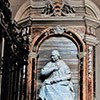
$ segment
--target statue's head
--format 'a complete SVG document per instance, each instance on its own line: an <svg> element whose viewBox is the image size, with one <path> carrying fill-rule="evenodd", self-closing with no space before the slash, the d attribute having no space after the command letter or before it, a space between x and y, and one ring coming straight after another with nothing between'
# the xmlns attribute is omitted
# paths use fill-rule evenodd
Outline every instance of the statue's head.
<svg viewBox="0 0 100 100"><path fill-rule="evenodd" d="M52 62L56 62L57 60L61 59L61 58L60 54L58 50L53 50L51 54L51 60Z"/></svg>

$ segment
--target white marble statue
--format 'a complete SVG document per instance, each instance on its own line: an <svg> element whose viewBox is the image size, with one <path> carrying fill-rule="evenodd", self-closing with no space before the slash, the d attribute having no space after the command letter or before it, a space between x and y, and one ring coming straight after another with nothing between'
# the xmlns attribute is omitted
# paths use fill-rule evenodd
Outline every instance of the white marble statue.
<svg viewBox="0 0 100 100"><path fill-rule="evenodd" d="M44 66L42 70L41 68L41 75L49 76L48 77L48 78L44 80L40 89L39 96L41 100L74 100L75 96L74 98L74 92L73 85L71 81L71 72L69 68L65 63L62 59L61 61L61 57L58 51L57 50L53 50L51 54L51 61Z"/></svg>

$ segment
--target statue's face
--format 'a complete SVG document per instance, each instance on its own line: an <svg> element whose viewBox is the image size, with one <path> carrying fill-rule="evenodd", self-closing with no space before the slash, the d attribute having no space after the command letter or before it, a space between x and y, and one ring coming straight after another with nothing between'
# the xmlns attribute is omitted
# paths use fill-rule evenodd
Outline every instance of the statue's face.
<svg viewBox="0 0 100 100"><path fill-rule="evenodd" d="M59 56L54 54L52 55L51 56L51 61L56 62L59 58L57 57Z"/></svg>

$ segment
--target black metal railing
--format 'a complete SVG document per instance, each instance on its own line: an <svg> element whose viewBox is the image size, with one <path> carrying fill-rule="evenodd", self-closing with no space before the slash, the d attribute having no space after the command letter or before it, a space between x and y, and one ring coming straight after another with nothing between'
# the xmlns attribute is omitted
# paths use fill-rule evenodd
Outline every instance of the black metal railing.
<svg viewBox="0 0 100 100"><path fill-rule="evenodd" d="M1 100L16 100L20 99L20 97L22 98L22 96L20 96L20 93L24 94L25 96L25 88L24 90L20 89L24 86L21 85L25 84L21 81L26 78L24 77L23 79L23 74L21 74L25 68L24 69L25 65L27 67L28 62L27 62L29 50L29 42L30 26L24 27L19 26L16 22L12 20L12 13L10 9L10 4L8 0L0 0L0 36L5 39L4 46L4 54L2 58L1 68L2 72L2 79L1 96ZM24 92L22 92L23 90Z"/></svg>

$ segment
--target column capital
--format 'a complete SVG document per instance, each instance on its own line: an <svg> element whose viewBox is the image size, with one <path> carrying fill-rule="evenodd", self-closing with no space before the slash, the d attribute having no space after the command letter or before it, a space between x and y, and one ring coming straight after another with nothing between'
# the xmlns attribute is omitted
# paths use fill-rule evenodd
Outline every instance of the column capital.
<svg viewBox="0 0 100 100"><path fill-rule="evenodd" d="M91 35L87 34L86 34L84 38L84 41L87 42L85 43L89 45L96 46L99 42L99 41L96 36Z"/></svg>

